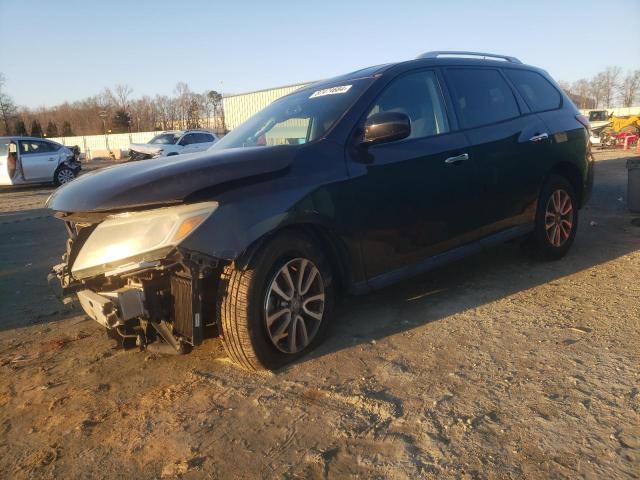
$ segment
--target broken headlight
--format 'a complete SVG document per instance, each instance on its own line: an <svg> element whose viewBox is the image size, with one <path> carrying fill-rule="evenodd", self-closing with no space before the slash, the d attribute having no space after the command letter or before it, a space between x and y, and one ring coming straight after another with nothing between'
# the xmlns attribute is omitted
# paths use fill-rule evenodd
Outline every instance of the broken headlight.
<svg viewBox="0 0 640 480"><path fill-rule="evenodd" d="M72 266L72 275L76 278L84 278L131 263L158 260L163 258L177 245L189 235L214 212L218 205L215 201L129 213L115 214L110 216L96 227L82 247Z"/></svg>

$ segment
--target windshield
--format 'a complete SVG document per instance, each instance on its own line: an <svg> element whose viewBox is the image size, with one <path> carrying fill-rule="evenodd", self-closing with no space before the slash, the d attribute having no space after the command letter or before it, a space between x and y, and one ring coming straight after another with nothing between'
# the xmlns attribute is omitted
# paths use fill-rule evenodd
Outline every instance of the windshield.
<svg viewBox="0 0 640 480"><path fill-rule="evenodd" d="M209 150L218 150L234 148L280 145L300 145L323 137L340 117L355 101L364 89L370 85L372 79L361 79L359 80L348 80L330 87L320 87L316 89L309 89L286 96L274 102L250 118L212 146Z"/></svg>
<svg viewBox="0 0 640 480"><path fill-rule="evenodd" d="M162 145L174 144L178 141L181 136L179 133L165 133L157 135L148 142L150 144L164 144Z"/></svg>

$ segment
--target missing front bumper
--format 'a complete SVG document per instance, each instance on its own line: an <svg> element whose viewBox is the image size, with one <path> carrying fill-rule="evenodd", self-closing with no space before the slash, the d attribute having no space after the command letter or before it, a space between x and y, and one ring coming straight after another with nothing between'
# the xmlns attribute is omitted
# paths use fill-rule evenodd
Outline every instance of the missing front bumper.
<svg viewBox="0 0 640 480"><path fill-rule="evenodd" d="M126 321L138 317L142 317L149 316L145 308L144 293L141 289L125 287L112 292L102 292L99 294L90 290L82 290L77 292L78 299L85 313L91 318L109 329L124 325Z"/></svg>

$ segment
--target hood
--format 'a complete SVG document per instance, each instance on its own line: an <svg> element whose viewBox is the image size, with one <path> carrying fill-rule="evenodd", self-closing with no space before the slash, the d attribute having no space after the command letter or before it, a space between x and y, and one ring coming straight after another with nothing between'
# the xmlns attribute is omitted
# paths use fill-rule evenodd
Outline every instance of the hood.
<svg viewBox="0 0 640 480"><path fill-rule="evenodd" d="M161 151L165 145L155 144L131 144L128 149L134 151L147 154L154 155ZM173 147L176 145L166 145L169 147Z"/></svg>
<svg viewBox="0 0 640 480"><path fill-rule="evenodd" d="M114 210L145 206L179 203L191 194L208 187L216 186L228 182L275 172L286 169L292 162L299 146L274 146L230 149L218 151L209 151L170 157L162 157L141 162L123 164L88 173L61 187L52 194L47 201L47 207L60 212L94 212Z"/></svg>

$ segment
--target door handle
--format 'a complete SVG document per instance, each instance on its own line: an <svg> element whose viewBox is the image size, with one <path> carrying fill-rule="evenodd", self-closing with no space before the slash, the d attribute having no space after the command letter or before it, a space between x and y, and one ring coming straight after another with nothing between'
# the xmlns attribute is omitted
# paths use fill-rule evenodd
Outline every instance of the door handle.
<svg viewBox="0 0 640 480"><path fill-rule="evenodd" d="M541 134L535 135L528 140L532 142L537 142L548 139L549 135L547 133L543 133Z"/></svg>
<svg viewBox="0 0 640 480"><path fill-rule="evenodd" d="M50 157L49 156L48 161L54 161L55 159L55 157Z"/></svg>
<svg viewBox="0 0 640 480"><path fill-rule="evenodd" d="M456 164L469 159L469 155L467 153L463 153L463 154L456 156L450 157L446 159L445 158L445 163L448 164Z"/></svg>

